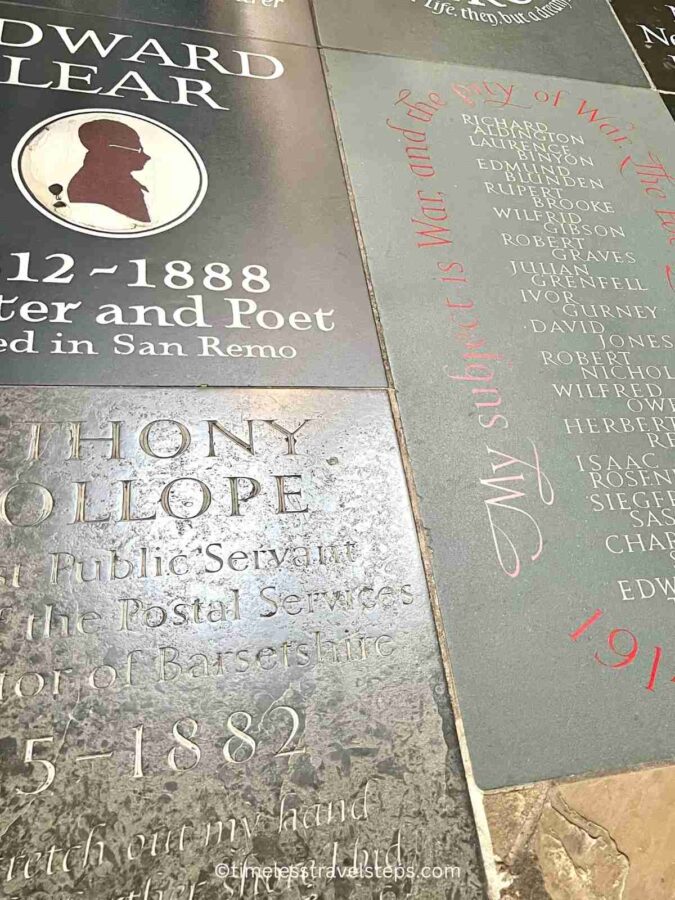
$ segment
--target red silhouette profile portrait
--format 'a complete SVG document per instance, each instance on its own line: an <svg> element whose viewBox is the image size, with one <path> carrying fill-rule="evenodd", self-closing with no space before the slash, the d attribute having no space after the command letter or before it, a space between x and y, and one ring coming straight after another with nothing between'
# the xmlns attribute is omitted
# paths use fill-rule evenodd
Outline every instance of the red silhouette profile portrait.
<svg viewBox="0 0 675 900"><path fill-rule="evenodd" d="M151 157L144 152L139 136L134 129L120 122L106 119L97 119L83 124L78 131L79 139L87 151L82 167L73 177L68 186L68 197L71 203L90 203L102 205L140 222L149 222L150 218L144 195L147 189L132 176L132 172L142 170Z"/></svg>

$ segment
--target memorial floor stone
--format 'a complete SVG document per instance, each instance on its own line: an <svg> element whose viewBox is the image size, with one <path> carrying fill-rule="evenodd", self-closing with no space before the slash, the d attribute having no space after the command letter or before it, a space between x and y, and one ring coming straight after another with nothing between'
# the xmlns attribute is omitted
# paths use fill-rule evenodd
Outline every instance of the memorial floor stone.
<svg viewBox="0 0 675 900"><path fill-rule="evenodd" d="M646 79L606 0L449 0L313 0L320 42L327 47L438 61L511 69L520 71L634 85L646 85Z"/></svg>
<svg viewBox="0 0 675 900"><path fill-rule="evenodd" d="M0 97L4 113L0 175L4 212L0 241L0 383L381 387L386 383L317 49L125 22L123 32L113 20L1 4Z"/></svg>
<svg viewBox="0 0 675 900"><path fill-rule="evenodd" d="M657 88L669 91L675 91L675 7L660 0L612 0L612 5L624 28Z"/></svg>
<svg viewBox="0 0 675 900"><path fill-rule="evenodd" d="M406 897L471 900L485 896L465 782L389 403L385 392L54 388L4 388L0 438L0 630L2 645L0 749L3 847L0 874L8 896L116 900L241 897L338 898ZM243 863L280 869L236 874Z"/></svg>
<svg viewBox="0 0 675 900"><path fill-rule="evenodd" d="M43 8L53 8L68 12L98 14L130 21L141 21L163 25L170 25L308 45L316 45L316 39L308 0L23 0L15 9L15 18L21 18L21 5Z"/></svg>
<svg viewBox="0 0 675 900"><path fill-rule="evenodd" d="M428 533L468 745L479 786L491 789L554 777L621 769L675 758L675 607L675 503L673 366L675 187L673 177L672 124L656 91L328 51L328 71L423 518Z"/></svg>

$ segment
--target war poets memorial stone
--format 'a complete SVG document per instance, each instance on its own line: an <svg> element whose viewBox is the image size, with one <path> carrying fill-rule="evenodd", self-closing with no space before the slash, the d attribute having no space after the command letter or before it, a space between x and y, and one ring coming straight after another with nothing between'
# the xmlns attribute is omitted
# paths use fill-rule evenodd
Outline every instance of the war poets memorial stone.
<svg viewBox="0 0 675 900"><path fill-rule="evenodd" d="M385 380L318 54L310 48L5 5L0 6L0 96L4 113L0 173L4 210L0 252L0 383L340 386L384 386Z"/></svg>
<svg viewBox="0 0 675 900"><path fill-rule="evenodd" d="M313 0L321 44L329 48L354 50L427 60L478 65L632 85L646 85L646 79L606 0L339 0Z"/></svg>
<svg viewBox="0 0 675 900"><path fill-rule="evenodd" d="M671 121L655 91L342 53L329 52L329 74L423 515L429 535L460 705L477 782L485 789L674 759L675 755L675 518L673 321L675 310L675 182ZM359 105L352 101L364 83L369 89Z"/></svg>
<svg viewBox="0 0 675 900"><path fill-rule="evenodd" d="M0 480L2 670L0 674L2 797L0 873L7 897L177 900L223 897L484 897L473 828L429 601L386 393L367 392L46 388L12 387L3 389ZM295 874L237 876L221 867L242 864L296 866ZM424 879L424 864L439 869Z"/></svg>
<svg viewBox="0 0 675 900"><path fill-rule="evenodd" d="M21 0L24 5L55 8L74 13L84 12L109 16L126 20L136 20L167 25L180 26L314 46L316 41L308 0L85 0Z"/></svg>

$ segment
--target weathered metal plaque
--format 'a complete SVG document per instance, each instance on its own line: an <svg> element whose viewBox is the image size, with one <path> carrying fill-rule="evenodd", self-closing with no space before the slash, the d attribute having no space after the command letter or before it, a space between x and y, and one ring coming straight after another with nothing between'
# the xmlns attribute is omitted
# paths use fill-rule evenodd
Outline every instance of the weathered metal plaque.
<svg viewBox="0 0 675 900"><path fill-rule="evenodd" d="M73 13L99 14L130 21L142 21L164 25L170 25L287 42L315 45L316 41L308 0L22 0L22 4L44 8L54 8Z"/></svg>
<svg viewBox="0 0 675 900"><path fill-rule="evenodd" d="M324 46L427 60L452 62L632 85L645 85L646 79L606 0L339 0L313 0L320 40Z"/></svg>
<svg viewBox="0 0 675 900"><path fill-rule="evenodd" d="M5 388L0 433L0 632L2 639L0 750L3 848L0 873L8 897L120 900L236 897L479 898L484 896L472 821L420 556L388 402L385 392L38 388Z"/></svg>
<svg viewBox="0 0 675 900"><path fill-rule="evenodd" d="M664 0L611 0L614 9L642 61L657 87L667 91L675 91L675 5L665 3Z"/></svg>
<svg viewBox="0 0 675 900"><path fill-rule="evenodd" d="M671 122L655 91L333 52L328 55L330 77L425 525L429 530L462 715L478 782L484 789L631 766L675 758L675 469L674 346L675 188ZM359 84L369 84L358 108L351 102Z"/></svg>
<svg viewBox="0 0 675 900"><path fill-rule="evenodd" d="M382 386L385 380L318 53L305 47L129 23L5 5L0 12L0 99L4 112L0 174L4 213L0 234L0 383L309 386Z"/></svg>

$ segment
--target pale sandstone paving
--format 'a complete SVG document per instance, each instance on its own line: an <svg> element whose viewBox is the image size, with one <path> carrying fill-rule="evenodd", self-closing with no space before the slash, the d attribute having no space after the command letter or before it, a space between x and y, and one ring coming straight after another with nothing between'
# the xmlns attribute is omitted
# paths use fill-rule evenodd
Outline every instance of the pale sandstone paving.
<svg viewBox="0 0 675 900"><path fill-rule="evenodd" d="M675 768L669 767L621 774L563 784L542 783L529 788L485 795L484 799L496 859L503 881L501 900L671 900L675 894L675 861L672 850L675 839L675 821L672 811L675 800Z"/></svg>

